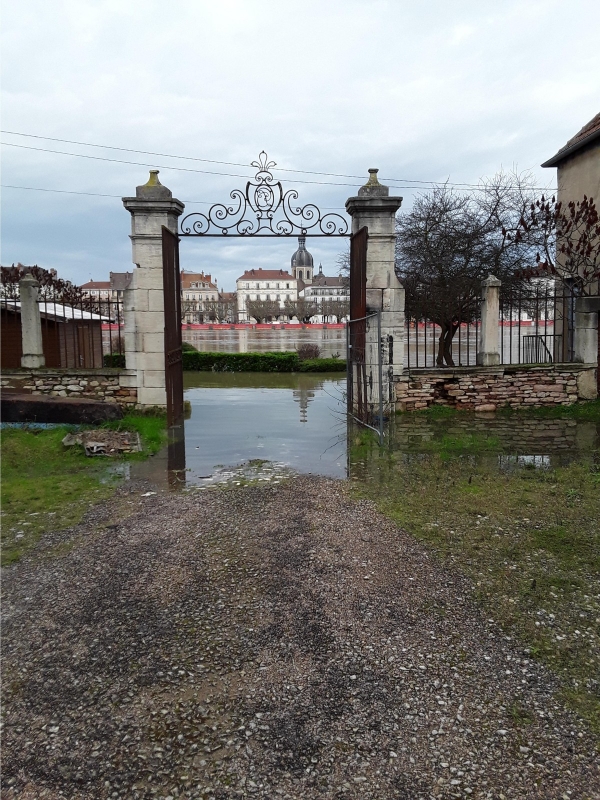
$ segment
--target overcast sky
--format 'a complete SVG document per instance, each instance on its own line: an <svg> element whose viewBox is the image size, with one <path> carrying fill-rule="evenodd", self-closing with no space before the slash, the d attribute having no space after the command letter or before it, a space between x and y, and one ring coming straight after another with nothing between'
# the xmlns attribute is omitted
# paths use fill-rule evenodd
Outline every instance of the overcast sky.
<svg viewBox="0 0 600 800"><path fill-rule="evenodd" d="M3 43L2 127L4 131L249 165L263 148L281 168L366 177L368 167L377 167L409 208L414 192L409 181L474 182L503 168L533 169L540 186L553 185L556 171L538 167L600 110L600 4L597 0L543 1L399 0L212 0L52 0L12 0L3 4ZM243 186L254 170L49 141L2 133L2 142L141 163L123 164L4 146L2 185L110 195L105 197L10 188L2 188L3 240L2 265L19 262L57 269L60 276L76 282L107 279L109 271L131 270L130 219L119 198L133 194L152 166L160 168L160 179L191 211L208 207L198 203L227 201L231 189ZM193 240L181 241L181 262L184 269L211 272L225 291L235 289L235 279L246 267L287 268L296 240ZM362 180L276 172L276 177L299 191L301 201L341 210L347 197L355 194ZM341 240L312 239L307 246L329 275L336 273L335 256L345 246ZM229 174L177 171L174 166ZM331 183L289 183L291 179Z"/></svg>

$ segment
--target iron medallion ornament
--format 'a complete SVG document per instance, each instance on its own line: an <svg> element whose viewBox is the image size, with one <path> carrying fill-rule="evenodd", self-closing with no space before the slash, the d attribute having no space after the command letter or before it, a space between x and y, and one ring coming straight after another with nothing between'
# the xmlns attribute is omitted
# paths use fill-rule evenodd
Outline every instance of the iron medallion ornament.
<svg viewBox="0 0 600 800"><path fill-rule="evenodd" d="M331 213L322 214L315 204L297 205L298 193L295 189L284 190L280 181L275 181L271 171L277 162L268 160L266 152L262 151L257 161L250 162L257 170L254 180L247 182L245 192L235 188L230 194L233 204L214 204L207 213L194 212L185 216L180 223L180 236L292 236L301 235L322 236L349 236L349 222L339 214Z"/></svg>

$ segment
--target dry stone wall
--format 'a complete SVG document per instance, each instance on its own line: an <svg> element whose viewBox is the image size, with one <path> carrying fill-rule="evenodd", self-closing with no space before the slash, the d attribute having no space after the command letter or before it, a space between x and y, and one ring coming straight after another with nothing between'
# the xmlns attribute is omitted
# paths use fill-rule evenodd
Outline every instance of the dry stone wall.
<svg viewBox="0 0 600 800"><path fill-rule="evenodd" d="M570 405L581 400L589 400L597 398L596 369L594 365L576 364L555 364L551 365L515 365L500 367L469 367L432 370L420 369L404 373L396 381L396 409L402 411L412 411L426 408L434 404L446 405L465 410L490 411L509 406L514 408L562 405Z"/></svg>
<svg viewBox="0 0 600 800"><path fill-rule="evenodd" d="M128 375L126 370L107 369L103 370L61 370L38 369L34 370L17 370L9 372L2 372L1 381L2 391L14 393L85 398L127 406L135 406L137 402L137 390L123 385Z"/></svg>

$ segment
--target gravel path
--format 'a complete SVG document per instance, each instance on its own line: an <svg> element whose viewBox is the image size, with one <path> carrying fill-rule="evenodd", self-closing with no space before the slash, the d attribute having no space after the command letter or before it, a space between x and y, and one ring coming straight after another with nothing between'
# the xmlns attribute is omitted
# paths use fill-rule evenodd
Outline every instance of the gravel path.
<svg viewBox="0 0 600 800"><path fill-rule="evenodd" d="M47 537L35 553L4 572L4 704L3 799L106 798L397 798L600 799L600 779L593 736L555 699L553 680L471 602L468 582L436 563L419 544L364 502L351 501L340 482L301 476L277 485L147 496L139 486L121 491L113 503L94 509L80 528Z"/></svg>

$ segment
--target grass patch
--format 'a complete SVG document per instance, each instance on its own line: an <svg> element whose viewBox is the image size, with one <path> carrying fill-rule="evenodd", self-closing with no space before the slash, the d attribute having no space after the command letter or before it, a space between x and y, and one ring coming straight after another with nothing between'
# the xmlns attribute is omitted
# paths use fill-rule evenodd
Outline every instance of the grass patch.
<svg viewBox="0 0 600 800"><path fill-rule="evenodd" d="M472 579L476 596L494 619L529 648L532 656L540 659L562 678L564 700L600 733L600 628L600 471L593 457L587 462L547 469L519 468L501 472L492 453L503 448L495 438L467 434L423 442L419 452L402 452L392 448L380 450L362 430L356 436L351 450L353 493L373 500L379 509ZM524 716L515 710L515 718Z"/></svg>
<svg viewBox="0 0 600 800"><path fill-rule="evenodd" d="M62 441L69 429L61 427L47 430L27 429L4 429L1 434L2 522L2 566L16 561L37 542L42 533L49 530L59 530L78 524L90 506L111 496L117 485L117 478L111 475L110 468L123 459L86 457L81 447L64 448ZM122 457L128 460L144 458L158 450L166 438L166 420L164 416L132 415L110 424L111 428L139 431L145 452Z"/></svg>

